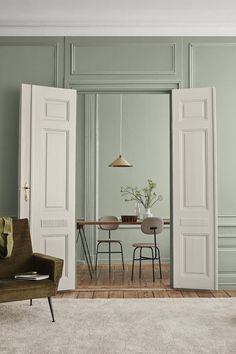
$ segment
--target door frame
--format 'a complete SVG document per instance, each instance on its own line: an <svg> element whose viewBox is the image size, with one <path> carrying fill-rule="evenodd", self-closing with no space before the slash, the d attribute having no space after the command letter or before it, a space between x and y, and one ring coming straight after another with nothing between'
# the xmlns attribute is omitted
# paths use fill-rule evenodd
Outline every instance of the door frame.
<svg viewBox="0 0 236 354"><path fill-rule="evenodd" d="M169 95L169 118L170 126L169 124L170 149L169 153L170 159L170 174L169 178L170 188L170 285L173 289L173 266L174 268L173 259L173 192L172 188L173 182L173 156L172 127L172 90L184 88L181 81L176 80L150 81L140 81L136 80L122 81L104 81L98 82L89 82L85 81L66 83L68 88L76 89L77 93L98 94L116 94L125 93L158 94L165 94ZM217 247L215 249L215 286L218 286L218 266L217 259L218 261ZM93 183L93 190L91 190L91 184L86 186L85 185L86 194L92 193L96 195L96 201L97 199L97 185ZM88 233L88 243L90 248L94 254L96 239ZM94 161L90 161L89 170L93 165L93 168L97 169L96 162L96 156ZM92 209L90 205L85 205L85 218L86 216L86 210ZM215 147L217 147L217 143L216 136L214 136L215 142ZM96 215L90 215L90 219L98 216ZM97 206L95 204L95 210L97 210ZM95 176L98 171L95 170ZM86 143L86 135L85 137L85 145ZM95 140L93 144L97 144ZM90 144L87 148L91 148ZM96 105L96 102L91 103ZM97 116L97 110L95 109L96 114ZM97 148L94 145L93 148Z"/></svg>
<svg viewBox="0 0 236 354"><path fill-rule="evenodd" d="M182 81L165 81L161 82L149 81L146 82L142 81L129 81L127 82L104 82L100 83L94 82L89 83L85 82L75 83L68 83L66 87L77 90L77 94L109 94L131 93L148 94L167 94L169 97L169 117L170 123L169 127L170 143L170 149L169 153L170 159L170 174L169 178L170 188L170 286L173 287L173 225L172 218L173 220L172 209L173 205L172 202L173 198L172 191L173 176L172 169L172 101L171 97L172 89L178 89L182 88ZM92 195L96 195L95 202L96 203L98 194L96 181L91 181L91 175L97 176L97 172L96 157L86 165L86 156L85 158L85 190L88 200L93 200L88 196ZM93 219L99 217L96 214L97 208L95 204L95 213L91 216L90 211L94 210L94 205L87 204L85 199L85 207L84 214L85 218ZM92 255L95 251L96 239L90 230L87 230L87 240ZM91 143L96 144L95 138L93 142L91 140L86 144L86 135L85 140L86 150L95 148L95 146L91 146ZM86 178L86 170L91 172L91 168L95 169L94 173L88 173ZM95 104L95 114L97 114L96 107L96 102L91 100L90 104ZM90 157L91 154L87 153ZM88 185L86 182L88 180ZM88 125L87 129L89 129ZM78 105L78 98L77 103Z"/></svg>

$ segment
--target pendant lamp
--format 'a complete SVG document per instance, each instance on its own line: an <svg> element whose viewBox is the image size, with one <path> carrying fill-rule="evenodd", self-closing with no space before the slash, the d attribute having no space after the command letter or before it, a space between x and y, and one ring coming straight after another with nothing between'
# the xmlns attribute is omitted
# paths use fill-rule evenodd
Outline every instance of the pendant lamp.
<svg viewBox="0 0 236 354"><path fill-rule="evenodd" d="M122 152L122 123L123 105L123 96L121 93L120 98L120 153L118 157L108 166L111 167L132 167L132 166L124 157L123 159Z"/></svg>

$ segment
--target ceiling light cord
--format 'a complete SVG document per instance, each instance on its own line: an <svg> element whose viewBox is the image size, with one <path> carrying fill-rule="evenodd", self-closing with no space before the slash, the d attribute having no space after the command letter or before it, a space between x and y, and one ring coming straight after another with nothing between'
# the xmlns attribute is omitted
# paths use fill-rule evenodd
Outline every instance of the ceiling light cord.
<svg viewBox="0 0 236 354"><path fill-rule="evenodd" d="M123 112L123 96L121 93L120 98L120 155L122 155L122 128Z"/></svg>

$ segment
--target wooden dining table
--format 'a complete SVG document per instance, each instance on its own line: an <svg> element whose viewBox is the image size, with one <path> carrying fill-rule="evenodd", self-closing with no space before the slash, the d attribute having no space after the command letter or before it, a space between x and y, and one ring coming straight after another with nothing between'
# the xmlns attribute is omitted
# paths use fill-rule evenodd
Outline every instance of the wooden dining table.
<svg viewBox="0 0 236 354"><path fill-rule="evenodd" d="M143 220L138 219L138 220L134 222L130 221L129 222L125 222L121 220L115 221L109 221L91 220L77 219L76 222L76 226L78 231L77 240L76 239L77 243L79 238L80 237L83 250L88 268L90 275L91 279L93 276L94 272L94 268L92 263L91 256L86 237L84 227L87 225L92 225L97 226L104 225L108 225L129 226L140 226ZM170 219L166 218L163 219L164 225L169 225L170 223Z"/></svg>

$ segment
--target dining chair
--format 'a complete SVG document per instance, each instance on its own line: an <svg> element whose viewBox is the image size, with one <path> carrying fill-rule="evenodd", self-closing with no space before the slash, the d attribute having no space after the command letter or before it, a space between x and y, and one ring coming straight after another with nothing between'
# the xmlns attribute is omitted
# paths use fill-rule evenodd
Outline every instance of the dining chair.
<svg viewBox="0 0 236 354"><path fill-rule="evenodd" d="M121 254L122 265L124 271L124 264L123 249L121 241L117 239L111 239L111 231L114 230L118 229L119 225L117 224L100 224L100 229L109 231L108 232L108 239L101 239L97 240L96 258L95 267L95 272L97 269L98 255L101 254L108 254L109 264L109 272L111 272L111 254L115 254L117 253ZM109 222L114 221L118 221L118 218L115 216L103 216L98 220L104 222L108 221ZM108 251L100 251L99 248L101 244L107 244L108 246ZM116 244L120 246L120 251L115 251L111 249L112 244L113 245Z"/></svg>
<svg viewBox="0 0 236 354"><path fill-rule="evenodd" d="M141 268L142 260L150 260L152 261L153 283L155 280L155 278L154 263L156 259L159 263L160 280L161 278L162 280L161 262L159 245L157 243L156 239L156 235L161 233L163 229L163 221L161 218L155 217L151 217L143 220L141 224L141 230L143 234L153 235L153 242L149 243L136 243L132 244L132 247L134 247L133 255L132 272L131 279L133 282L134 268L134 263L135 261L139 261L139 278L141 278ZM151 253L151 256L143 256L142 253L143 249L150 249ZM136 251L139 250L139 258L135 258L136 256Z"/></svg>

